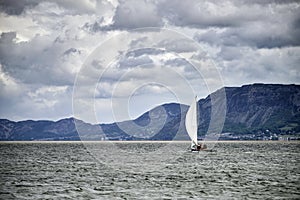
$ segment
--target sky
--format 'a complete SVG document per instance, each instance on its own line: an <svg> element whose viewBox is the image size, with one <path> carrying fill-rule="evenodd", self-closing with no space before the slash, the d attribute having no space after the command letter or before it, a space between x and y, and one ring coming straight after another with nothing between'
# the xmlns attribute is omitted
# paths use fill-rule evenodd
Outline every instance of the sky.
<svg viewBox="0 0 300 200"><path fill-rule="evenodd" d="M160 104L174 102L189 104L195 95L202 98L224 86L241 86L246 84L263 83L300 84L300 2L291 0L208 0L119 0L82 0L78 1L66 0L43 1L39 0L0 0L0 117L12 120L39 119L56 120L72 116L91 123L107 123L135 118L144 112Z"/></svg>

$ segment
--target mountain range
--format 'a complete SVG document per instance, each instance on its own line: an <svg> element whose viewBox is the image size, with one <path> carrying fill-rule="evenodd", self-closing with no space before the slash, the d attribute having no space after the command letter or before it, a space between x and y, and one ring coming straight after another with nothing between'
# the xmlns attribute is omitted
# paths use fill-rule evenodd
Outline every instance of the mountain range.
<svg viewBox="0 0 300 200"><path fill-rule="evenodd" d="M214 134L214 132L220 132L219 139L227 140L268 139L293 138L300 139L300 85L264 84L252 84L239 87L224 87L212 93L205 98L198 101L198 135L199 139L203 139L207 134ZM0 119L0 140L5 141L52 140L188 140L184 122L188 106L176 103L170 103L156 107L137 118L136 119L108 124L93 124L87 123L79 119L71 118L62 119L58 121L40 120L36 121L30 120L16 122L6 119Z"/></svg>

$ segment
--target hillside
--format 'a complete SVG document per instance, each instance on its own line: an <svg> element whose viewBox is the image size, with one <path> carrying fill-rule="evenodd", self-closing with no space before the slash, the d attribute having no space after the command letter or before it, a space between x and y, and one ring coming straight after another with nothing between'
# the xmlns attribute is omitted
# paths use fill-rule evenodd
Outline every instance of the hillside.
<svg viewBox="0 0 300 200"><path fill-rule="evenodd" d="M226 97L226 118L222 133L233 133L240 136L245 135L251 135L255 134L254 138L270 137L272 132L274 136L279 134L283 135L299 133L300 131L300 85L262 84L255 84L251 85L247 85L240 87L225 87ZM199 109L205 114L200 117L200 121L199 132L206 132L208 123L210 119L209 111L211 110L209 96L205 99L199 101Z"/></svg>
<svg viewBox="0 0 300 200"><path fill-rule="evenodd" d="M198 103L199 113L198 119L199 123L198 131L200 138L207 133L211 120L212 104L212 97L217 98L223 97L222 92L226 92L226 106L221 108L226 108L226 116L221 137L221 139L277 139L284 136L294 137L299 138L300 128L300 85L262 84L254 84L240 87L225 87L213 93L204 99L200 99ZM173 103L159 106L145 113L136 119L117 123L93 125L74 118L63 119L55 122L42 120L36 121L31 120L16 122L5 119L0 119L0 140L106 140L168 140L177 139L181 140L188 139L184 124L185 115L189 106ZM218 107L218 101L214 106ZM222 109L216 111L222 113Z"/></svg>

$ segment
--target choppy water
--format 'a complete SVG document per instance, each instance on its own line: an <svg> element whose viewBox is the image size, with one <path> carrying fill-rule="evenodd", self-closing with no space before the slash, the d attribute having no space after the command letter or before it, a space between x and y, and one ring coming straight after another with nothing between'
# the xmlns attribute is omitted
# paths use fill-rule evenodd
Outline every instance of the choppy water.
<svg viewBox="0 0 300 200"><path fill-rule="evenodd" d="M0 143L0 199L7 199L150 199L300 199L300 143L258 142L217 143L211 152L191 153L186 151L189 144L185 143L166 144L162 143L119 143L115 144L105 143Z"/></svg>

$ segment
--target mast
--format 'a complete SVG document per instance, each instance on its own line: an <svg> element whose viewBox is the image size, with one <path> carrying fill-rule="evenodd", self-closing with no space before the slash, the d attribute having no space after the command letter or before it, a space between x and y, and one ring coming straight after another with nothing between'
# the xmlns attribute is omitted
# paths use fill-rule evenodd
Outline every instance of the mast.
<svg viewBox="0 0 300 200"><path fill-rule="evenodd" d="M196 138L195 141L197 146L198 144L198 122L197 118L198 108L197 99L197 95L195 95L194 104L195 102L195 106L194 121L195 121L194 124L195 122L196 132L195 130L196 134Z"/></svg>

